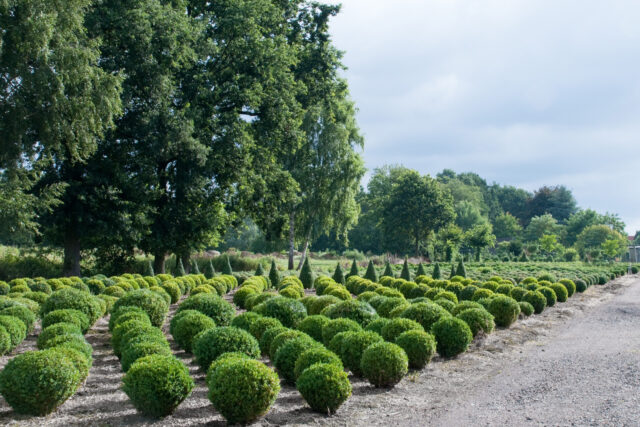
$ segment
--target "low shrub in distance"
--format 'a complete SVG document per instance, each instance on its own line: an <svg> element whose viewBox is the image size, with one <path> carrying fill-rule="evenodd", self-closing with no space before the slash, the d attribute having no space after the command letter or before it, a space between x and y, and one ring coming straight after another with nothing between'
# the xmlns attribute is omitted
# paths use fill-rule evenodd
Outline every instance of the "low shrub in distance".
<svg viewBox="0 0 640 427"><path fill-rule="evenodd" d="M534 307L530 303L523 301L519 302L519 303L521 311L524 315L528 317L534 313Z"/></svg>
<svg viewBox="0 0 640 427"><path fill-rule="evenodd" d="M452 317L441 319L432 326L431 331L436 340L438 353L444 357L452 357L457 355L466 351L473 338L473 335L470 328L463 320Z"/></svg>
<svg viewBox="0 0 640 427"><path fill-rule="evenodd" d="M159 295L151 290L142 289L128 292L114 304L113 310L116 311L123 306L134 306L140 308L146 312L153 326L159 327L163 324L168 312L168 306L163 298Z"/></svg>
<svg viewBox="0 0 640 427"><path fill-rule="evenodd" d="M317 363L332 364L336 366L341 370L343 370L343 365L341 359L333 352L321 346L315 346L303 352L297 359L295 363L294 372L295 377L297 380L304 370Z"/></svg>
<svg viewBox="0 0 640 427"><path fill-rule="evenodd" d="M305 400L314 411L326 414L330 414L335 413L342 404L351 396L352 388L347 375L340 367L330 363L316 363L303 371L296 383L296 387Z"/></svg>
<svg viewBox="0 0 640 427"><path fill-rule="evenodd" d="M222 298L212 294L204 294L204 293L188 297L178 307L177 314L184 310L195 310L199 311L213 319L213 320L217 326L228 326L230 323L235 313L234 307Z"/></svg>
<svg viewBox="0 0 640 427"><path fill-rule="evenodd" d="M89 320L85 314L78 310L72 309L61 309L52 311L46 314L42 320L42 328L44 329L56 323L69 323L76 324L81 329L82 333L86 333L90 326Z"/></svg>
<svg viewBox="0 0 640 427"><path fill-rule="evenodd" d="M253 358L258 358L260 355L260 348L256 339L250 334L244 330L228 326L226 327L218 327L206 330L195 336L192 347L197 362L203 369L207 369L212 362L225 352L242 352Z"/></svg>

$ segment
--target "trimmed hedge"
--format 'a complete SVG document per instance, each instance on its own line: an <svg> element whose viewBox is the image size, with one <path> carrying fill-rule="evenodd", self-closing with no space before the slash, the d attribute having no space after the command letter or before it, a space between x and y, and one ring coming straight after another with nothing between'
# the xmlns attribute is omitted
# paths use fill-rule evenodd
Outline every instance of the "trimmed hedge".
<svg viewBox="0 0 640 427"><path fill-rule="evenodd" d="M163 324L168 312L168 306L163 298L159 295L151 290L142 289L128 292L114 304L113 309L115 311L119 310L120 307L129 306L139 307L146 312L153 326L159 327Z"/></svg>
<svg viewBox="0 0 640 427"><path fill-rule="evenodd" d="M347 375L340 367L330 363L317 363L304 370L296 382L296 387L305 400L314 411L327 414L335 413L340 406L351 396L352 388Z"/></svg>
<svg viewBox="0 0 640 427"><path fill-rule="evenodd" d="M308 368L316 363L331 364L335 365L341 370L343 370L343 365L341 359L336 354L321 346L315 346L303 352L297 359L295 363L294 372L295 378L298 379L301 374Z"/></svg>
<svg viewBox="0 0 640 427"><path fill-rule="evenodd" d="M474 338L480 331L482 331L487 334L492 333L495 327L494 316L482 307L480 308L469 308L459 313L456 317L464 321L470 328Z"/></svg>
<svg viewBox="0 0 640 427"><path fill-rule="evenodd" d="M377 387L392 387L400 381L408 371L408 357L402 348L398 345L386 342L379 342L368 347L364 352L361 359L361 370L365 378L372 384Z"/></svg>
<svg viewBox="0 0 640 427"><path fill-rule="evenodd" d="M452 357L466 351L473 338L473 335L470 328L463 320L452 317L441 319L432 326L431 331L435 338L437 343L437 350L440 355L444 357Z"/></svg>
<svg viewBox="0 0 640 427"><path fill-rule="evenodd" d="M278 349L273 360L273 364L285 381L292 384L295 383L296 378L295 373L295 365L297 360L301 354L310 349L321 346L322 345L307 336L302 336L288 340L282 345Z"/></svg>
<svg viewBox="0 0 640 427"><path fill-rule="evenodd" d="M436 351L436 341L434 336L421 330L409 330L397 336L395 343L403 349L407 355L410 368L417 369L423 369L430 361Z"/></svg>
<svg viewBox="0 0 640 427"><path fill-rule="evenodd" d="M308 315L305 306L300 301L289 298L279 296L270 299L254 307L252 310L264 316L272 317L277 319L286 327L294 327L303 319Z"/></svg>
<svg viewBox="0 0 640 427"><path fill-rule="evenodd" d="M43 329L54 324L61 323L71 323L77 325L82 330L83 334L87 332L90 326L88 317L81 311L73 309L61 309L52 311L46 314L42 320L42 327Z"/></svg>
<svg viewBox="0 0 640 427"><path fill-rule="evenodd" d="M369 331L363 331L350 334L343 339L341 345L340 357L342 358L345 367L351 371L356 376L362 376L362 372L360 364L364 351L370 346L376 343L382 342L383 338L377 333Z"/></svg>
<svg viewBox="0 0 640 427"><path fill-rule="evenodd" d="M242 352L253 358L258 358L260 355L260 348L256 339L246 331L235 327L226 326L220 327L212 328L199 333L193 340L192 350L197 362L203 369L207 369L212 362L225 352Z"/></svg>
<svg viewBox="0 0 640 427"><path fill-rule="evenodd" d="M179 313L184 310L195 310L199 311L213 319L216 325L221 326L228 326L235 314L235 310L233 306L222 298L215 295L202 293L189 297L182 302L178 308L177 313Z"/></svg>
<svg viewBox="0 0 640 427"><path fill-rule="evenodd" d="M172 325L172 329L171 333L177 345L186 351L191 352L194 339L200 332L213 328L216 326L213 320L209 317L202 313L194 311L185 311L186 315L180 317L176 323Z"/></svg>
<svg viewBox="0 0 640 427"><path fill-rule="evenodd" d="M325 345L329 345L334 336L341 332L352 331L357 332L362 330L361 326L353 320L349 319L333 319L328 322L322 329L322 341Z"/></svg>

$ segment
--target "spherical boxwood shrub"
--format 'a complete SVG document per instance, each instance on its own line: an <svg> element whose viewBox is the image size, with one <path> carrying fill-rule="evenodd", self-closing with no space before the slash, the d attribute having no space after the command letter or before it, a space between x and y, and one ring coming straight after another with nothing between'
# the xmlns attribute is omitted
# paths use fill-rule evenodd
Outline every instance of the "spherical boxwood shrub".
<svg viewBox="0 0 640 427"><path fill-rule="evenodd" d="M276 319L268 317L261 317L251 324L249 328L249 332L259 341L260 341L264 332L270 328L277 327L282 325L280 321Z"/></svg>
<svg viewBox="0 0 640 427"><path fill-rule="evenodd" d="M75 391L81 380L81 374L71 359L55 349L48 349L41 351L30 351L19 355L10 360L0 374L0 392L11 407L18 413L39 416L45 415L52 412L69 398Z"/></svg>
<svg viewBox="0 0 640 427"><path fill-rule="evenodd" d="M269 299L258 306L254 307L254 311L264 316L272 317L277 319L286 327L294 327L303 319L308 315L305 306L300 301L280 296Z"/></svg>
<svg viewBox="0 0 640 427"><path fill-rule="evenodd" d="M561 303L566 302L569 296L567 289L563 284L559 283L555 283L547 286L553 290L557 297L557 301Z"/></svg>
<svg viewBox="0 0 640 427"><path fill-rule="evenodd" d="M304 370L317 363L329 364L333 364L341 370L343 370L343 365L341 359L333 352L321 346L315 346L303 352L296 360L294 370L294 375L297 380Z"/></svg>
<svg viewBox="0 0 640 427"><path fill-rule="evenodd" d="M521 301L523 297L527 292L526 288L515 286L511 288L509 296L510 296L517 301Z"/></svg>
<svg viewBox="0 0 640 427"><path fill-rule="evenodd" d="M586 291L587 287L586 281L579 279L575 281L576 291L581 293L585 291Z"/></svg>
<svg viewBox="0 0 640 427"><path fill-rule="evenodd" d="M215 327L216 326L213 320L209 317L202 313L193 311L189 311L188 315L181 316L172 329L172 334L176 343L183 349L191 353L194 337L201 332Z"/></svg>
<svg viewBox="0 0 640 427"><path fill-rule="evenodd" d="M131 365L123 379L123 390L139 412L152 417L163 417L171 414L177 407L191 392L194 386L193 380L190 376L187 367L180 361L172 356L155 354L140 358Z"/></svg>
<svg viewBox="0 0 640 427"><path fill-rule="evenodd" d="M62 322L50 326L44 329L39 335L37 339L37 347L41 349L45 347L48 341L53 338L60 335L75 335L82 336L82 331L79 326L71 323Z"/></svg>
<svg viewBox="0 0 640 427"><path fill-rule="evenodd" d="M404 350L398 345L386 342L380 342L372 345L365 350L361 359L361 370L365 378L372 384L377 387L391 387L398 383L408 371L408 358Z"/></svg>
<svg viewBox="0 0 640 427"><path fill-rule="evenodd" d="M335 319L331 320L323 327L322 332L322 341L325 345L329 345L329 344L335 335L341 332L349 331L353 331L357 332L362 330L362 327L356 322L353 320L340 318L342 319Z"/></svg>
<svg viewBox="0 0 640 427"><path fill-rule="evenodd" d="M412 305L401 313L401 317L413 320L421 324L425 331L430 330L431 326L440 319L446 317L451 317L451 314L444 308L434 303L418 303Z"/></svg>
<svg viewBox="0 0 640 427"><path fill-rule="evenodd" d="M6 329L2 326L0 326L0 356L5 354L9 352L11 348L11 338L9 334Z"/></svg>
<svg viewBox="0 0 640 427"><path fill-rule="evenodd" d="M285 344L290 340L302 337L308 339L312 342L314 342L313 339L303 332L292 329L288 329L275 336L271 343L269 351L269 356L272 361L274 361L278 350Z"/></svg>
<svg viewBox="0 0 640 427"><path fill-rule="evenodd" d="M383 317L388 317L392 310L399 306L407 306L407 301L403 298L396 297L394 298L386 298L382 299L375 309L378 314Z"/></svg>
<svg viewBox="0 0 640 427"><path fill-rule="evenodd" d="M546 297L541 293L537 291L530 291L523 296L522 301L530 303L534 308L534 313L538 314L542 313L546 307L547 301Z"/></svg>
<svg viewBox="0 0 640 427"><path fill-rule="evenodd" d="M515 322L520 312L520 308L518 302L511 298L506 296L501 295L493 298L491 300L488 311L494 316L495 324L502 327L508 327Z"/></svg>
<svg viewBox="0 0 640 427"><path fill-rule="evenodd" d="M484 309L484 307L480 304L476 302L470 301L463 301L456 305L456 306L451 312L452 315L456 316L463 311L472 308Z"/></svg>
<svg viewBox="0 0 640 427"><path fill-rule="evenodd" d="M171 348L164 343L154 341L143 341L128 346L123 350L121 360L120 359L122 370L127 373L133 363L134 363L139 359L151 355L172 356Z"/></svg>
<svg viewBox="0 0 640 427"><path fill-rule="evenodd" d="M424 328L417 322L413 320L405 318L395 318L390 320L388 324L382 328L381 334L385 341L394 342L397 337L404 332L411 330L417 330L424 331Z"/></svg>
<svg viewBox="0 0 640 427"><path fill-rule="evenodd" d="M116 311L123 306L134 306L140 308L146 312L153 326L159 327L162 326L168 312L168 306L163 298L152 290L141 289L128 292L114 304L113 310Z"/></svg>
<svg viewBox="0 0 640 427"><path fill-rule="evenodd" d="M553 289L543 286L537 289L538 292L544 295L546 299L546 303L547 307L551 307L554 306L557 301L557 296L553 290Z"/></svg>
<svg viewBox="0 0 640 427"><path fill-rule="evenodd" d="M233 301L238 307L242 309L246 308L245 303L246 299L250 296L260 294L262 291L253 286L243 286L235 292L233 297Z"/></svg>
<svg viewBox="0 0 640 427"><path fill-rule="evenodd" d="M383 317L379 317L368 324L365 330L375 332L379 334L380 335L382 335L382 330L386 324L387 325L390 321L391 320Z"/></svg>
<svg viewBox="0 0 640 427"><path fill-rule="evenodd" d="M237 360L252 360L249 356L244 353L236 352L228 352L223 354L210 364L206 374L205 383L209 386L212 377L216 369L226 363Z"/></svg>
<svg viewBox="0 0 640 427"><path fill-rule="evenodd" d="M377 333L369 331L361 331L345 336L342 341L340 355L346 368L350 370L355 376L362 376L362 373L360 365L362 355L367 348L373 344L383 341L383 338Z"/></svg>
<svg viewBox="0 0 640 427"><path fill-rule="evenodd" d="M134 335L153 334L157 331L161 332L160 330L143 321L136 319L131 319L118 324L114 329L111 336L111 343L116 356L120 357L121 353L121 349L125 336L133 337Z"/></svg>
<svg viewBox="0 0 640 427"><path fill-rule="evenodd" d="M459 313L456 317L464 321L470 328L474 337L481 331L487 334L491 333L495 327L494 316L483 308L469 308Z"/></svg>
<svg viewBox="0 0 640 427"><path fill-rule="evenodd" d="M324 326L331 320L326 317L321 315L313 315L307 317L297 324L296 330L297 329L309 335L315 340L319 342L323 342L322 331Z"/></svg>
<svg viewBox="0 0 640 427"><path fill-rule="evenodd" d="M436 343L435 339L432 335L421 330L409 330L397 336L395 343L403 349L407 355L410 367L414 369L421 369L429 363L436 351Z"/></svg>
<svg viewBox="0 0 640 427"><path fill-rule="evenodd" d="M330 414L335 413L340 406L351 396L352 388L347 375L340 367L330 363L317 363L304 370L296 382L296 387L305 400L314 411L326 414Z"/></svg>
<svg viewBox="0 0 640 427"><path fill-rule="evenodd" d="M203 293L188 297L180 305L177 311L179 313L184 310L195 310L199 311L213 319L216 325L221 326L228 326L230 323L235 313L233 306L222 298L212 294L207 294Z"/></svg>
<svg viewBox="0 0 640 427"><path fill-rule="evenodd" d="M259 344L262 355L268 355L269 353L270 347L273 340L276 336L285 331L287 331L290 329L283 326L274 326L264 331L260 339Z"/></svg>
<svg viewBox="0 0 640 427"><path fill-rule="evenodd" d="M339 303L341 301L339 298L329 295L324 295L319 297L311 303L310 308L308 312L309 315L315 315L320 314L322 310L331 305Z"/></svg>
<svg viewBox="0 0 640 427"><path fill-rule="evenodd" d="M213 372L208 382L209 390L209 398L216 410L230 423L248 423L267 413L269 409L275 401L280 390L279 378L275 372L262 363L256 360L241 360L232 360L217 367Z"/></svg>
<svg viewBox="0 0 640 427"><path fill-rule="evenodd" d="M473 335L467 323L460 319L452 317L441 319L432 326L431 331L435 338L437 343L437 350L440 355L444 357L452 357L466 351L473 338Z"/></svg>
<svg viewBox="0 0 640 427"><path fill-rule="evenodd" d="M335 304L324 309L321 314L325 315L331 319L344 318L353 320L364 327L373 320L378 317L374 308L366 302L354 300L348 300L350 301L345 301Z"/></svg>
<svg viewBox="0 0 640 427"><path fill-rule="evenodd" d="M262 317L262 316L254 312L245 312L234 317L231 322L230 326L231 326L246 330L248 333L250 329L250 325L258 319Z"/></svg>
<svg viewBox="0 0 640 427"><path fill-rule="evenodd" d="M204 369L208 368L210 364L222 354L228 352L242 352L253 358L258 358L260 355L260 348L256 339L246 331L238 328L228 326L209 329L199 333L193 340L192 348L198 364Z"/></svg>
<svg viewBox="0 0 640 427"><path fill-rule="evenodd" d="M71 347L60 345L61 346L50 347L50 349L57 351L61 353L66 357L71 360L73 364L80 373L80 382L87 378L90 369L93 361L92 357L88 357L80 351Z"/></svg>
<svg viewBox="0 0 640 427"><path fill-rule="evenodd" d="M534 312L534 306L529 303L524 301L520 301L519 303L521 312L522 313L526 316L531 316Z"/></svg>
<svg viewBox="0 0 640 427"><path fill-rule="evenodd" d="M301 354L310 349L316 347L321 347L321 344L305 336L301 336L301 337L290 339L280 346L276 352L273 362L275 367L285 381L292 384L295 383L295 365L298 358Z"/></svg>
<svg viewBox="0 0 640 427"><path fill-rule="evenodd" d="M21 320L25 325L27 330L27 334L33 331L34 326L36 319L35 314L25 306L21 305L17 305L0 310L0 316L13 316Z"/></svg>
<svg viewBox="0 0 640 427"><path fill-rule="evenodd" d="M90 360L92 355L93 350L92 346L88 343L84 337L76 334L63 334L50 339L44 344L43 349L62 347L72 348L84 354L87 359Z"/></svg>
<svg viewBox="0 0 640 427"><path fill-rule="evenodd" d="M42 329L57 323L71 323L77 325L81 329L83 333L86 333L90 327L89 320L85 314L78 310L72 309L61 309L52 311L46 314L42 320Z"/></svg>
<svg viewBox="0 0 640 427"><path fill-rule="evenodd" d="M75 309L84 313L89 319L89 323L93 325L103 313L101 305L96 297L87 292L82 291L70 288L63 288L52 293L42 306L41 313L43 316L52 311L62 309Z"/></svg>

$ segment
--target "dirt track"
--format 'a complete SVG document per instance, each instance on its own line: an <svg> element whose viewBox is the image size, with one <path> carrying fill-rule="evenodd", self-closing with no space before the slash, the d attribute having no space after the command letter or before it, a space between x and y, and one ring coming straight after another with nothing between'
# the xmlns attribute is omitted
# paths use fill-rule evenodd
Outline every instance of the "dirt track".
<svg viewBox="0 0 640 427"><path fill-rule="evenodd" d="M638 388L640 384L640 277L619 279L604 286L593 286L583 294L576 295L568 302L546 310L543 314L519 321L510 329L497 331L486 338L476 341L468 352L453 360L434 359L422 372L413 372L392 390L375 389L362 380L352 378L353 396L334 416L327 418L310 411L295 388L284 386L271 412L257 424L266 425L301 424L351 425L435 425L450 426L485 425L639 425L640 421ZM208 402L202 374L187 355L176 349L176 355L188 364L197 384L192 394L172 416L158 421L139 416L119 387L122 374L119 364L110 347L106 319L102 319L86 337L94 347L94 364L86 384L55 413L43 418L17 416L0 398L0 425L41 426L94 425L217 425L225 423ZM18 351L32 348L35 340L31 336ZM7 362L7 356L0 358L0 367Z"/></svg>

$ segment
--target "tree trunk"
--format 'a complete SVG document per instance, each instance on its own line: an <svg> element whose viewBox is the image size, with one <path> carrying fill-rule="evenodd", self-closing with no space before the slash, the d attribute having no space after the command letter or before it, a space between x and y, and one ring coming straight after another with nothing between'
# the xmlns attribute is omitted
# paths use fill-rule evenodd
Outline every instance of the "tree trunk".
<svg viewBox="0 0 640 427"><path fill-rule="evenodd" d="M65 238L64 249L63 276L80 276L81 274L80 264L81 256L80 249L81 251L80 240L73 232L67 232Z"/></svg>
<svg viewBox="0 0 640 427"><path fill-rule="evenodd" d="M290 214L289 223L289 251L288 270L294 270L294 260L295 238L295 218L293 210Z"/></svg>
<svg viewBox="0 0 640 427"><path fill-rule="evenodd" d="M165 274L166 270L165 269L165 263L166 253L163 251L159 251L154 254L154 263L153 265L155 274Z"/></svg>
<svg viewBox="0 0 640 427"><path fill-rule="evenodd" d="M310 227L307 233L301 257L297 270L301 270L301 269L306 257L309 245L311 233L311 229Z"/></svg>

